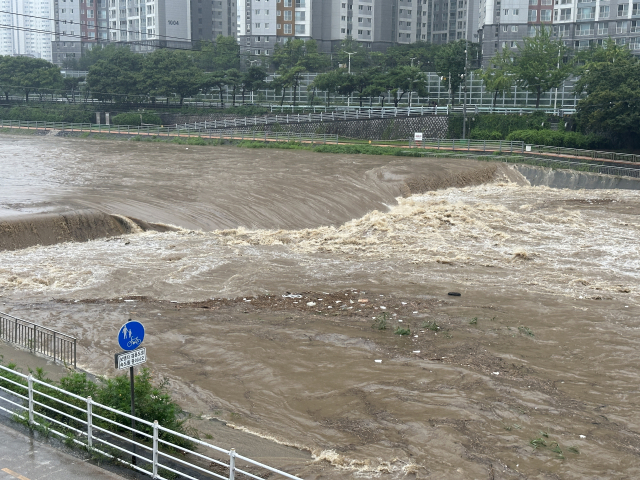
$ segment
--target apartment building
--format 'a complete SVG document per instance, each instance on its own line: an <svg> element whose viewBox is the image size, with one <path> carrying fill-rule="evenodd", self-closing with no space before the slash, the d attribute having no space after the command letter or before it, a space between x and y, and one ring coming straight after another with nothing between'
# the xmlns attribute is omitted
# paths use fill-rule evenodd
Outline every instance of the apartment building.
<svg viewBox="0 0 640 480"><path fill-rule="evenodd" d="M525 37L535 36L536 30L544 26L551 28L554 36L563 40L566 46L580 50L589 48L592 44L600 44L610 37L619 45L628 45L635 54L640 54L640 2L635 3L631 0L481 0L480 9L480 32L483 61L484 65L498 52L508 48L515 51Z"/></svg>
<svg viewBox="0 0 640 480"><path fill-rule="evenodd" d="M191 0L108 0L108 42L128 44L133 50L141 52L150 51L160 46L176 48L191 48Z"/></svg>
<svg viewBox="0 0 640 480"><path fill-rule="evenodd" d="M237 11L236 0L191 0L191 37L194 42L201 41L211 41L216 39L218 35L229 36L235 36L237 33ZM237 0L241 2L244 0Z"/></svg>
<svg viewBox="0 0 640 480"><path fill-rule="evenodd" d="M312 0L238 0L237 29L238 39L242 53L246 56L247 60L251 60L262 55L270 55L278 42L282 43L291 38L310 39L312 30L311 20L312 16L311 7Z"/></svg>
<svg viewBox="0 0 640 480"><path fill-rule="evenodd" d="M84 50L93 48L97 43L108 41L108 21L107 0L52 0L52 18L54 18L54 32L50 39L53 63L62 65L65 59L72 58L79 58Z"/></svg>
<svg viewBox="0 0 640 480"><path fill-rule="evenodd" d="M478 42L479 38L478 29L478 0L432 0L429 9L426 13L423 5L422 22L422 34L419 39L437 44L443 44L454 41L465 39L471 42Z"/></svg>
<svg viewBox="0 0 640 480"><path fill-rule="evenodd" d="M398 40L398 0L314 0L312 6L312 37L318 41L320 48L324 51L330 51L347 37L363 43L367 47L374 51L385 50ZM405 32L401 37L405 38Z"/></svg>
<svg viewBox="0 0 640 480"><path fill-rule="evenodd" d="M51 33L53 28L53 23L50 19L52 14L50 1L32 0L0 0L0 55L26 55L51 61L52 57Z"/></svg>

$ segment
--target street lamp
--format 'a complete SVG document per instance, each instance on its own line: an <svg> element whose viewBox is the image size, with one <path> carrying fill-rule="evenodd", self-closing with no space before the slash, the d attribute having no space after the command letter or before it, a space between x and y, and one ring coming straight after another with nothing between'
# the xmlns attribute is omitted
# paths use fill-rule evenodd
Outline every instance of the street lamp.
<svg viewBox="0 0 640 480"><path fill-rule="evenodd" d="M464 84L463 109L463 121L462 140L466 139L466 111L467 89L467 75L468 53L468 42L465 35L465 44L466 42L465 51L465 61L463 79Z"/></svg>
<svg viewBox="0 0 640 480"><path fill-rule="evenodd" d="M353 53L345 52L349 57L348 64L348 73L351 74L351 55L353 55L357 53L358 52L351 52Z"/></svg>

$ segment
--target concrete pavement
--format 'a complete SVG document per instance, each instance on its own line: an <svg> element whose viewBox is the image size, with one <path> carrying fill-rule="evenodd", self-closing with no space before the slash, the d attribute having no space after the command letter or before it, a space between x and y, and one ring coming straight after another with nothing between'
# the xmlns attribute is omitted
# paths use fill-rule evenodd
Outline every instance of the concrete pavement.
<svg viewBox="0 0 640 480"><path fill-rule="evenodd" d="M0 424L0 480L84 480L88 479L103 480L123 480L123 478L93 465L87 463L81 459L62 452L52 447L39 442L22 433Z"/></svg>

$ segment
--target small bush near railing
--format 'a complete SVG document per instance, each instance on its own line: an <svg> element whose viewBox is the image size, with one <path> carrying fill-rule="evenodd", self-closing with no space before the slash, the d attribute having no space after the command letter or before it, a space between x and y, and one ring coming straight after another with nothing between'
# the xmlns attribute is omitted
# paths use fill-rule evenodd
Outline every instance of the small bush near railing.
<svg viewBox="0 0 640 480"><path fill-rule="evenodd" d="M139 126L145 124L162 125L162 120L157 114L153 113L136 113L133 112L129 113L122 113L115 116L111 118L111 123L114 125L122 125Z"/></svg>
<svg viewBox="0 0 640 480"><path fill-rule="evenodd" d="M196 438L196 432L185 425L186 417L181 409L172 399L168 391L168 381L164 380L154 384L150 370L144 367L135 377L135 408L137 417L152 422L156 420L165 428ZM130 386L128 374L122 374L110 379L99 378L95 381L90 380L85 373L71 371L57 382L48 378L43 370L39 368L34 372L30 371L35 379L83 398L92 397L92 401L125 413L130 413ZM34 394L34 400L44 405L36 405L34 411L79 430L84 430L82 423L69 418L73 417L86 422L86 402L67 395L54 388L34 382L34 390L45 395ZM24 378L6 370L0 370L0 386L8 390L23 396L27 395L27 383ZM182 448L193 449L193 443L163 430L159 437ZM93 413L115 422L123 423L124 418L117 414L94 405ZM94 419L94 424L106 430L122 433L126 431L113 423ZM145 424L137 424L137 429L152 435L152 429ZM17 371L15 364L7 364L7 368ZM78 408L66 405L53 399L61 400ZM54 412L51 408L57 409L60 413ZM127 418L124 423L130 423Z"/></svg>
<svg viewBox="0 0 640 480"><path fill-rule="evenodd" d="M608 147L608 140L602 137L594 135L585 135L575 132L566 132L546 130L522 130L513 132L507 136L507 140L516 141L522 141L527 144L552 146L569 148L588 149L599 149Z"/></svg>
<svg viewBox="0 0 640 480"><path fill-rule="evenodd" d="M471 130L469 134L469 138L475 140L501 140L505 137L498 131L492 131L479 129L475 128L476 129Z"/></svg>

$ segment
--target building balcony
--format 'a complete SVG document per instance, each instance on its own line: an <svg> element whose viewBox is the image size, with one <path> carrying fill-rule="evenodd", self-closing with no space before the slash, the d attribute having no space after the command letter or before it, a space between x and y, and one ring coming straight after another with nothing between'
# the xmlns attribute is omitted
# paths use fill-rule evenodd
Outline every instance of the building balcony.
<svg viewBox="0 0 640 480"><path fill-rule="evenodd" d="M595 13L590 13L588 14L578 14L577 16L577 20L591 20L595 19Z"/></svg>
<svg viewBox="0 0 640 480"><path fill-rule="evenodd" d="M575 36L593 36L594 34L594 30L592 29L588 30L576 30Z"/></svg>

